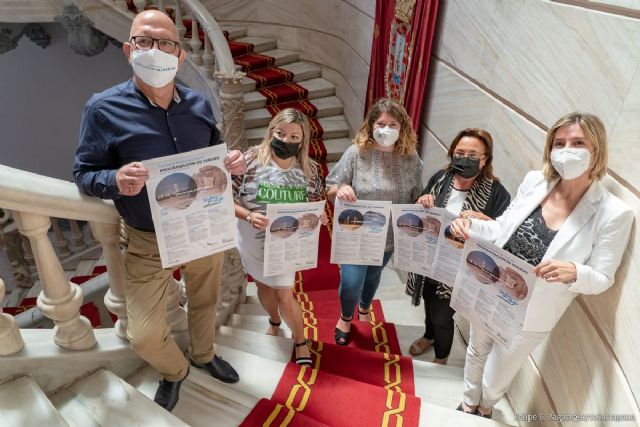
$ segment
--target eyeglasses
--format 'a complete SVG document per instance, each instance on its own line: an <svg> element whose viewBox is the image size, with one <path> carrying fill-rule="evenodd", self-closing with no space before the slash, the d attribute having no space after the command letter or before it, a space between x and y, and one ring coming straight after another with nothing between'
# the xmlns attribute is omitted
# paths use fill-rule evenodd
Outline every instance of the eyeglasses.
<svg viewBox="0 0 640 427"><path fill-rule="evenodd" d="M179 43L175 41L166 39L159 39L146 36L134 36L130 38L135 49L141 50L151 50L155 42L159 50L171 54L175 52L178 47L179 49Z"/></svg>
<svg viewBox="0 0 640 427"><path fill-rule="evenodd" d="M479 160L486 155L475 152L466 153L458 151L453 152L453 157L457 159L462 159L460 158L466 157L472 160Z"/></svg>

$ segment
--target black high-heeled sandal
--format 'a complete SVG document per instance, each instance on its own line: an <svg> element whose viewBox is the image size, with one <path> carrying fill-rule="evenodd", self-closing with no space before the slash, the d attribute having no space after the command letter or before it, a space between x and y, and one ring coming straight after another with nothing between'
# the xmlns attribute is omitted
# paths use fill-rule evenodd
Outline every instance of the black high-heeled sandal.
<svg viewBox="0 0 640 427"><path fill-rule="evenodd" d="M282 321L275 322L271 320L270 316L268 319L269 324L274 327L280 327L282 322Z"/></svg>
<svg viewBox="0 0 640 427"><path fill-rule="evenodd" d="M298 365L308 366L312 366L313 362L310 356L306 356L302 357L296 357L295 362ZM308 340L305 339L305 340L298 343L294 343L294 344L296 348L308 345Z"/></svg>
<svg viewBox="0 0 640 427"><path fill-rule="evenodd" d="M358 314L364 316L365 316L370 314L370 310L363 311L362 312L361 307L358 307ZM368 319L367 321L369 321Z"/></svg>
<svg viewBox="0 0 640 427"><path fill-rule="evenodd" d="M337 345L345 346L348 344L350 331L349 332L345 332L336 327L334 332L335 340ZM352 318L347 319L342 315L339 317L345 322L351 323L352 319Z"/></svg>

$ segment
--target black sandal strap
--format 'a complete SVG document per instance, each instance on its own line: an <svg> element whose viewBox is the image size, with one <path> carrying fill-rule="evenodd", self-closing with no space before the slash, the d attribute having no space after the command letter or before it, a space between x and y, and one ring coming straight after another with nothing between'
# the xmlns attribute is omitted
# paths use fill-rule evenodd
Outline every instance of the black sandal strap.
<svg viewBox="0 0 640 427"><path fill-rule="evenodd" d="M361 315L366 315L370 314L370 310L368 308L366 311L362 311L360 307L358 307L358 313Z"/></svg>
<svg viewBox="0 0 640 427"><path fill-rule="evenodd" d="M282 322L281 321L277 322L272 321L270 317L268 320L270 325L274 327L278 327L280 326Z"/></svg>
<svg viewBox="0 0 640 427"><path fill-rule="evenodd" d="M345 316L341 314L340 316L341 320L343 320L345 322L351 322L353 320L353 316L352 316L349 318L348 319L344 317Z"/></svg>
<svg viewBox="0 0 640 427"><path fill-rule="evenodd" d="M305 340L298 343L294 343L295 347L301 347L305 345L308 345L308 340L305 339Z"/></svg>
<svg viewBox="0 0 640 427"><path fill-rule="evenodd" d="M311 358L309 357L298 357L300 358L296 358L295 362L297 365L301 365L312 366L313 364L313 362Z"/></svg>

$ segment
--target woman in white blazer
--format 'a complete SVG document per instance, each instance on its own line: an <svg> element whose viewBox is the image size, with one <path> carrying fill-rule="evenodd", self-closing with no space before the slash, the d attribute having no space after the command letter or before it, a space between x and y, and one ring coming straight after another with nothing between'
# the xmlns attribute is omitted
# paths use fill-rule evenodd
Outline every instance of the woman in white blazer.
<svg viewBox="0 0 640 427"><path fill-rule="evenodd" d="M525 318L523 328L508 347L492 339L481 326L472 323L464 371L464 398L459 410L490 418L493 406L504 394L518 371L529 355L554 327L574 298L580 294L597 294L606 290L613 284L615 274L627 245L633 220L633 211L621 200L610 193L600 182L607 170L607 145L605 128L599 118L590 114L572 113L557 121L548 131L545 145L542 170L529 172L520 186L516 197L502 215L494 221L460 218L454 221L451 228L453 234L464 238L479 237L492 242L533 265L537 279Z"/></svg>

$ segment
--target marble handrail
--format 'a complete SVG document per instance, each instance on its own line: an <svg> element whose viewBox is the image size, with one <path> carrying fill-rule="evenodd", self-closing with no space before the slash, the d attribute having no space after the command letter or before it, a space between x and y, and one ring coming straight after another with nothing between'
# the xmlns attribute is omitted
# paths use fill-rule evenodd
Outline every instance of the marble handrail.
<svg viewBox="0 0 640 427"><path fill-rule="evenodd" d="M9 167L4 165L0 165L0 207L15 211L32 213L49 217L64 218L112 224L119 224L119 217L112 202L84 195L78 189L74 183L37 174Z"/></svg>
<svg viewBox="0 0 640 427"><path fill-rule="evenodd" d="M192 15L198 22L212 44L217 68L220 72L231 75L235 74L235 66L231 52L226 39L219 25L215 19L199 0L181 0L184 5L189 9Z"/></svg>

